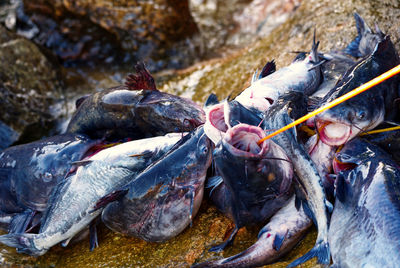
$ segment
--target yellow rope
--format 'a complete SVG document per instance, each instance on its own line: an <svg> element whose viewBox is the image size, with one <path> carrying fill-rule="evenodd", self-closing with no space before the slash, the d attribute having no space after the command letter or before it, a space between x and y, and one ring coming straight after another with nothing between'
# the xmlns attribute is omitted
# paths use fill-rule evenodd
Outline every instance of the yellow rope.
<svg viewBox="0 0 400 268"><path fill-rule="evenodd" d="M289 124L261 139L258 142L259 145L266 140L303 122L318 114L335 106L363 92L391 77L399 73L400 71L400 65L399 65L382 74L366 83L362 85L342 96L330 102L323 106L304 116Z"/></svg>
<svg viewBox="0 0 400 268"><path fill-rule="evenodd" d="M360 136L366 135L379 133L391 131L398 130L400 130L400 126L395 126L397 127L393 127L382 129L374 130L366 132L360 134Z"/></svg>

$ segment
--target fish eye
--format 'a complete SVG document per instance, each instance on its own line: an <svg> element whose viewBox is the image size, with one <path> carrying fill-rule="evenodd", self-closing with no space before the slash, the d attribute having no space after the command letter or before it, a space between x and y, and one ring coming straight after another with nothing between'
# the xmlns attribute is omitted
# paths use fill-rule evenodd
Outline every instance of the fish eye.
<svg viewBox="0 0 400 268"><path fill-rule="evenodd" d="M356 117L357 119L361 120L365 118L366 114L366 112L362 110L358 111L357 110Z"/></svg>
<svg viewBox="0 0 400 268"><path fill-rule="evenodd" d="M200 153L204 155L206 155L207 154L209 149L208 146L202 146L200 149Z"/></svg>

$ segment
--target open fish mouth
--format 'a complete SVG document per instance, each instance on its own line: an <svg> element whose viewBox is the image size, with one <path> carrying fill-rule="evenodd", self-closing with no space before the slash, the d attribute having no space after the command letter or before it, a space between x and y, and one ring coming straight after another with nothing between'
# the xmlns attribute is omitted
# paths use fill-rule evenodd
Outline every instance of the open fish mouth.
<svg viewBox="0 0 400 268"><path fill-rule="evenodd" d="M321 141L330 146L337 146L342 145L347 142L350 138L352 133L352 129L349 125L342 123L324 120L317 120L316 125Z"/></svg>
<svg viewBox="0 0 400 268"><path fill-rule="evenodd" d="M227 131L224 138L224 142L229 145L232 153L239 156L250 157L261 157L268 151L269 145L268 139L259 145L258 141L266 136L264 130L259 127L245 124L238 124Z"/></svg>
<svg viewBox="0 0 400 268"><path fill-rule="evenodd" d="M228 127L225 122L224 111L224 104L222 103L220 103L211 108L208 113L208 119L212 126L220 131L225 132L228 130Z"/></svg>

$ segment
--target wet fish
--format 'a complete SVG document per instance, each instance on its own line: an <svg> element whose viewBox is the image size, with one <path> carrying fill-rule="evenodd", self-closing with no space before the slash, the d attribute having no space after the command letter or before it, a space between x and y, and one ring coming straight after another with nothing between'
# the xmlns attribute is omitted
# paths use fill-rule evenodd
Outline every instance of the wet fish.
<svg viewBox="0 0 400 268"><path fill-rule="evenodd" d="M230 237L223 244L213 247L211 251L219 251L223 249L232 242L239 228L251 224L264 221L269 218L284 205L291 195L291 185L293 173L293 169L289 159L281 148L272 141L267 141L258 146L257 141L266 136L264 131L258 127L245 124L238 124L227 131L222 141L216 148L213 153L216 170L221 176L229 192L231 198L230 203L232 214L235 224L235 228Z"/></svg>
<svg viewBox="0 0 400 268"><path fill-rule="evenodd" d="M391 155L392 158L399 163L400 163L400 130L395 130L397 131L390 131L386 132L367 135L363 136L366 139L372 143L379 146L381 148Z"/></svg>
<svg viewBox="0 0 400 268"><path fill-rule="evenodd" d="M272 70L265 77L262 75L258 77L256 73L253 77L253 81L250 87L246 89L239 95L235 99L247 108L255 108L264 113L282 94L293 91L301 91L307 95L311 95L317 89L320 84L322 79L320 65L320 61L318 55L318 44L314 41L310 54L307 57L304 52L300 54L291 65L280 69L274 72L275 68L269 67L266 68ZM274 64L270 62L266 66Z"/></svg>
<svg viewBox="0 0 400 268"><path fill-rule="evenodd" d="M335 207L331 219L329 234L333 263L333 267L397 267L400 261L400 167L387 154L377 147L362 139L354 139L346 144L335 156L334 166L337 177L336 188L336 198Z"/></svg>
<svg viewBox="0 0 400 268"><path fill-rule="evenodd" d="M204 267L257 267L273 263L294 248L303 237L307 231L312 225L312 221L304 212L302 208L298 210L295 206L295 199L293 196L286 205L282 208L272 217L267 225L263 227L258 236L257 242L244 251L234 256L214 261L201 263L193 266L197 268Z"/></svg>
<svg viewBox="0 0 400 268"><path fill-rule="evenodd" d="M316 243L313 249L300 258L291 263L289 267L298 265L316 256L319 263L329 264L330 258L328 238L328 213L327 209L332 206L326 198L325 192L322 184L322 180L315 165L311 159L303 145L297 139L296 129L293 128L271 138L271 139L283 148L291 161L295 172L299 179L298 187L303 189L304 195L302 204L305 211L314 221L318 229L318 234ZM271 106L265 114L265 119L263 123L264 129L268 131L279 129L289 124L306 113L307 102L305 98L304 93L293 91L282 96ZM297 192L298 199L300 197Z"/></svg>
<svg viewBox="0 0 400 268"><path fill-rule="evenodd" d="M306 142L305 146L312 160L317 168L319 174L322 180L325 191L329 198L333 197L334 185L334 179L331 175L333 171L332 168L332 161L334 157L334 154L337 148L336 146L330 146L324 143L319 139L318 135L314 135Z"/></svg>
<svg viewBox="0 0 400 268"><path fill-rule="evenodd" d="M394 105L394 100L398 95L398 78L395 77L377 85L371 89L344 102L320 114L315 117L316 126L321 139L325 143L332 146L339 146L350 140L360 133L374 128L385 120L391 120L397 112ZM386 36L377 44L373 53L353 66L330 92L322 99L321 106L345 94L399 64L400 60L396 51L389 37L390 36Z"/></svg>
<svg viewBox="0 0 400 268"><path fill-rule="evenodd" d="M203 197L204 185L207 170L211 163L211 142L204 133L203 127L200 127L187 135L159 160L153 163L128 184L122 188L128 192L125 196L119 200L108 205L102 213L102 220L111 230L141 238L147 241L160 242L167 240L179 234L191 223L199 208Z"/></svg>
<svg viewBox="0 0 400 268"><path fill-rule="evenodd" d="M6 149L0 153L0 212L4 214L1 218L9 218L9 232L23 232L32 219L36 211L44 211L47 205L48 200L54 187L65 178L65 174L70 170L74 161L79 161L89 150L93 146L101 142L98 140L91 140L86 135L72 134L62 134L26 144L14 146Z"/></svg>
<svg viewBox="0 0 400 268"><path fill-rule="evenodd" d="M143 63L135 65L136 73L128 76L124 85L104 90L87 97L78 104L77 110L72 117L67 129L68 133L83 133L93 137L105 137L109 139L123 139L129 137L135 139L166 134L172 132L182 132L189 131L204 123L205 119L205 114L201 107L192 101L181 97L158 91L153 78L145 67Z"/></svg>
<svg viewBox="0 0 400 268"><path fill-rule="evenodd" d="M29 233L19 234L9 234L0 236L0 242L11 247L15 247L21 252L36 256L44 254L51 247L60 242L67 242L75 235L85 228L100 214L105 203L110 202L120 194L117 190L134 178L138 173L144 169L152 162L159 158L181 138L181 134L177 134L134 141L121 144L99 152L93 156L78 163L79 167L76 172L59 183L53 192L43 218L40 229L38 234Z"/></svg>
<svg viewBox="0 0 400 268"><path fill-rule="evenodd" d="M243 123L258 126L262 121L263 116L261 112L253 108L249 109L244 106L239 102L235 100L230 101L226 100L226 101L209 106L205 108L206 116L206 121L204 127L205 132L208 137L212 140L215 145L219 143L222 139L229 128L238 124Z"/></svg>

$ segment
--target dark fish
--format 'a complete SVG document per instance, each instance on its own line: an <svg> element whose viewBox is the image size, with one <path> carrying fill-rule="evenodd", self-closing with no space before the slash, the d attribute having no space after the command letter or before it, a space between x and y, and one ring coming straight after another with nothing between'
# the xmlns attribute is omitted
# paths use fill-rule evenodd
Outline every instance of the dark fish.
<svg viewBox="0 0 400 268"><path fill-rule="evenodd" d="M131 180L152 162L159 158L181 138L181 134L172 135L133 141L114 146L99 152L93 156L77 163L79 166L75 173L59 183L53 192L43 218L38 234L27 233L0 235L0 242L9 246L15 247L21 252L36 256L46 253L49 248L63 241L67 241L86 227L100 214L106 202L110 202L118 196L120 188ZM108 197L105 201L104 196Z"/></svg>
<svg viewBox="0 0 400 268"><path fill-rule="evenodd" d="M214 261L202 263L192 266L197 268L204 267L257 267L276 262L280 258L294 248L303 237L307 231L312 225L312 221L304 212L302 208L298 210L295 206L294 197L273 216L267 225L263 227L258 236L258 241L246 250L234 256Z"/></svg>
<svg viewBox="0 0 400 268"><path fill-rule="evenodd" d="M312 48L309 56L302 54L296 58L294 62L290 65L273 72L268 75L257 80L256 75L253 77L253 81L250 87L246 89L234 99L247 108L255 108L264 113L282 94L293 91L300 91L307 95L311 95L317 89L320 84L322 79L320 67L320 62L317 51L318 45L314 40Z"/></svg>
<svg viewBox="0 0 400 268"><path fill-rule="evenodd" d="M234 221L236 226L230 238L222 244L211 249L215 251L223 250L228 244L232 242L238 229L244 226L258 222L261 222L269 218L284 205L291 195L291 186L293 171L290 161L283 150L272 141L267 141L258 146L257 141L266 136L264 132L260 127L243 124L239 124L228 130L221 142L216 148L213 153L215 165L218 174L220 174L231 196L231 209Z"/></svg>
<svg viewBox="0 0 400 268"><path fill-rule="evenodd" d="M354 139L346 144L335 156L334 166L337 177L336 186L336 198L335 207L331 219L329 234L329 239L334 267L398 267L400 259L400 167L387 154L377 147L362 139Z"/></svg>
<svg viewBox="0 0 400 268"><path fill-rule="evenodd" d="M13 215L14 220L10 227L10 231L26 231L15 227L24 221L30 221L34 211L41 211L45 210L49 198L54 187L65 178L65 174L70 170L74 161L79 161L92 146L99 143L99 141L92 140L83 135L73 134L64 134L33 142L28 144L14 146L5 150L0 153L0 211L7 216Z"/></svg>
<svg viewBox="0 0 400 268"><path fill-rule="evenodd" d="M78 107L67 128L67 132L76 133L83 133L93 137L106 137L112 139L123 139L129 137L134 139L160 135L164 135L171 132L181 132L190 131L205 121L205 114L201 107L196 104L192 101L181 97L158 91L155 85L154 80L142 63L135 66L136 74L128 76L124 85L104 90L89 96L79 101Z"/></svg>
<svg viewBox="0 0 400 268"><path fill-rule="evenodd" d="M211 143L204 133L203 126L198 129L188 134L160 159L153 163L123 188L128 192L123 198L108 205L102 213L102 219L106 226L117 232L138 237L148 241L161 242L176 236L188 226L199 209L203 196L205 176L211 163Z"/></svg>
<svg viewBox="0 0 400 268"><path fill-rule="evenodd" d="M374 128L385 120L390 120L396 112L394 105L394 100L397 96L398 78L395 77L388 80L375 86L371 89L356 96L320 114L315 117L316 126L321 139L325 143L332 146L338 146L343 144L353 138L360 133ZM385 36L377 45L373 53L352 67L329 93L322 99L321 106L347 93L399 64L400 60L389 36Z"/></svg>
<svg viewBox="0 0 400 268"><path fill-rule="evenodd" d="M376 46L384 37L384 35L376 25L377 33L374 33L361 17L356 13L353 14L356 22L356 26L358 33L357 37L343 50L337 50L326 53L321 53L320 57L327 60L322 66L323 76L324 80L313 95L322 98L330 91L345 74L349 70L356 64L356 58L363 58L369 56L374 50Z"/></svg>
<svg viewBox="0 0 400 268"><path fill-rule="evenodd" d="M318 234L316 243L313 249L300 258L291 263L289 267L298 265L316 256L319 263L329 264L330 258L328 238L328 213L327 208L332 206L326 198L324 189L322 185L322 180L315 165L302 144L297 139L296 129L292 128L272 138L271 139L283 148L291 161L295 172L299 179L298 187L303 189L305 193L302 204L305 211L309 217L313 219L318 229ZM270 131L279 129L289 124L306 113L307 102L303 93L294 91L281 96L269 109L265 114L265 119L263 123L265 129Z"/></svg>

